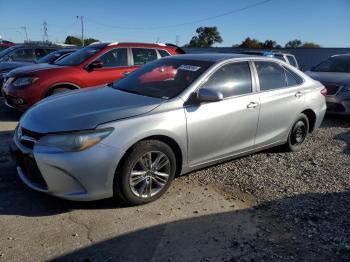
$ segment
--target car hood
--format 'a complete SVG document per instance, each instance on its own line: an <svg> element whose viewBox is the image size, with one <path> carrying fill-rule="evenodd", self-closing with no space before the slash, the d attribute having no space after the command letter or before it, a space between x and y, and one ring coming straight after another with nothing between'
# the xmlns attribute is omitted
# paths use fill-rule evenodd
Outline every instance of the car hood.
<svg viewBox="0 0 350 262"><path fill-rule="evenodd" d="M88 88L84 90L71 91L66 93L49 97L36 104L23 115L20 121L22 127L35 132L42 133L47 133L73 131L92 129L96 128L99 124L131 117L147 113L159 106L165 100L156 98L149 97L128 93L109 87L103 87L101 88Z"/></svg>
<svg viewBox="0 0 350 262"><path fill-rule="evenodd" d="M7 72L13 69L24 66L33 64L29 62L2 62L4 63L0 63L0 73Z"/></svg>
<svg viewBox="0 0 350 262"><path fill-rule="evenodd" d="M350 73L327 72L321 72L307 71L306 74L312 78L319 81L324 84L333 84L342 85L349 84L350 82Z"/></svg>
<svg viewBox="0 0 350 262"><path fill-rule="evenodd" d="M53 69L62 68L62 66L59 66L51 64L41 63L43 64L34 64L23 67L17 68L11 71L9 74L10 77L17 75L28 74L34 73L39 71Z"/></svg>

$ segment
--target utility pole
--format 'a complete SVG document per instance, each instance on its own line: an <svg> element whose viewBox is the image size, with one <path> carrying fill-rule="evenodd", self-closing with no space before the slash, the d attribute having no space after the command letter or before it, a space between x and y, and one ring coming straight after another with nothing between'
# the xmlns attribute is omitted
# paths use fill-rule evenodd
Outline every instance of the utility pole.
<svg viewBox="0 0 350 262"><path fill-rule="evenodd" d="M84 48L84 17L82 16L76 16L78 20L79 18L81 22L81 37L82 45Z"/></svg>
<svg viewBox="0 0 350 262"><path fill-rule="evenodd" d="M48 22L44 21L43 26L43 33L44 31L43 38L44 43L45 41L48 42L48 38L47 27L47 23Z"/></svg>
<svg viewBox="0 0 350 262"><path fill-rule="evenodd" d="M30 40L28 39L27 28L26 26L22 26L21 29L23 29L25 32L26 37L26 41Z"/></svg>

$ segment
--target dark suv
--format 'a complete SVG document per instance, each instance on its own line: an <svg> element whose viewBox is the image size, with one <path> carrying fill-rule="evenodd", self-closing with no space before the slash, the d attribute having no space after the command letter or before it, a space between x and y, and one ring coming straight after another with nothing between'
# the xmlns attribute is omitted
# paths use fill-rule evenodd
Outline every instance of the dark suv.
<svg viewBox="0 0 350 262"><path fill-rule="evenodd" d="M21 45L16 45L8 48L0 52L0 62L13 62L11 61L20 62L32 62L38 60L43 57L52 52L57 50L57 49L61 48L60 46L49 44L19 44Z"/></svg>

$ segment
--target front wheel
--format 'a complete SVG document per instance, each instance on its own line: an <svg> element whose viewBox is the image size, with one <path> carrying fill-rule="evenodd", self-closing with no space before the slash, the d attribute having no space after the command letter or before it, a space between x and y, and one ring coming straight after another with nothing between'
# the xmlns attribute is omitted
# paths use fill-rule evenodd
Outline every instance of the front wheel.
<svg viewBox="0 0 350 262"><path fill-rule="evenodd" d="M117 171L114 188L117 196L126 202L133 205L141 205L155 200L165 193L172 181L174 177L176 169L176 158L174 153L168 145L158 140L144 140L146 141L141 141L134 146L131 151L122 164L121 168Z"/></svg>
<svg viewBox="0 0 350 262"><path fill-rule="evenodd" d="M288 140L285 146L288 151L293 151L291 152L299 151L308 134L309 130L309 123L308 119L305 114L300 114L294 123L292 128L288 137Z"/></svg>

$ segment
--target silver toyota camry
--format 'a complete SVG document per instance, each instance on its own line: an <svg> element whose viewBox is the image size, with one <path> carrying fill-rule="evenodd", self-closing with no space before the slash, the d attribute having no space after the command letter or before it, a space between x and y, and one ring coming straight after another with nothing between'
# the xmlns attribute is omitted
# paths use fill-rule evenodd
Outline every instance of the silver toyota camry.
<svg viewBox="0 0 350 262"><path fill-rule="evenodd" d="M18 175L26 185L35 190L70 200L95 200L114 196L134 205L143 204L157 199L167 190L175 176L237 157L283 144L287 150L294 151L299 150L307 135L320 126L326 110L324 86L288 64L272 58L240 55L216 54L170 56L145 65L110 87L75 91L46 99L31 108L21 119L14 136Z"/></svg>

